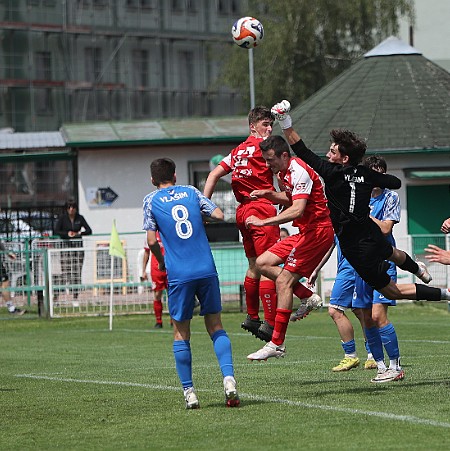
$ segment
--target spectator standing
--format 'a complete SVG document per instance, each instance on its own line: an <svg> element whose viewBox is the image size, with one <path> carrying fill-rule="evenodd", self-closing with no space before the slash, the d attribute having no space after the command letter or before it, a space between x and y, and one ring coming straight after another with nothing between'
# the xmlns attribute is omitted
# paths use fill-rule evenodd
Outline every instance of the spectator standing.
<svg viewBox="0 0 450 451"><path fill-rule="evenodd" d="M63 241L63 248L72 249L83 249L82 236L92 235L92 230L83 216L78 213L78 203L73 199L69 199L65 205L65 211L58 219L55 226L54 234L59 236ZM69 285L81 285L81 277L84 258L84 250L68 250L61 253L61 257L62 283ZM80 288L75 286L72 290L74 300L78 299Z"/></svg>

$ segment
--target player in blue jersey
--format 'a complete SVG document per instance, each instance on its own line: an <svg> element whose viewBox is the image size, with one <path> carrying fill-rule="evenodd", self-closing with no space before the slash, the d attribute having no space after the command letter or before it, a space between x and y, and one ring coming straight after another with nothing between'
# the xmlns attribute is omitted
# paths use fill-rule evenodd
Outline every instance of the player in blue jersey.
<svg viewBox="0 0 450 451"><path fill-rule="evenodd" d="M150 249L158 261L161 270L166 268L168 279L168 302L170 315L173 320L174 337L173 348L177 372L183 387L187 410L199 408L199 403L192 379L192 357L190 345L190 322L193 316L196 295L200 303L200 315L204 316L205 326L211 338L223 377L226 405L230 407L238 407L240 402L237 391L233 365L231 343L221 323L221 298L217 272L203 223L206 218L213 220L223 220L223 212L210 200L203 195L193 186L176 186L175 162L167 158L161 158L153 161L150 166L152 182L158 189L147 195L143 202L143 229L147 231L147 240ZM162 255L156 235L158 230L165 250L165 256Z"/></svg>
<svg viewBox="0 0 450 451"><path fill-rule="evenodd" d="M397 301L388 299L381 293L364 282L360 276L356 275L355 286L355 298L352 307L363 310L365 321L365 333L368 345L377 364L378 374L371 382L378 383L401 380L404 378L404 372L400 364L400 354L397 335L394 326L389 320L387 314L389 306L395 306ZM392 233L394 225L400 221L400 202L398 194L394 191L377 187L372 190L370 202L370 217L379 227L389 243L394 247L396 246L395 240ZM387 172L387 165L384 158L376 155L365 158L364 165L383 174ZM395 263L387 261L389 265L387 272L392 281L397 282L397 271ZM390 363L387 369L385 365L383 347L388 355Z"/></svg>

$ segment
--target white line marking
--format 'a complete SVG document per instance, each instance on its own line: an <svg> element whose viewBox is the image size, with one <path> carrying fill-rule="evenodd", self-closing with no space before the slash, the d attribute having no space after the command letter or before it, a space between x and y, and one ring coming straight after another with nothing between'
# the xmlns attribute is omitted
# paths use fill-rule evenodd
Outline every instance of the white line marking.
<svg viewBox="0 0 450 451"><path fill-rule="evenodd" d="M265 402L284 404L289 406L315 409L319 410L369 416L415 424L425 425L444 428L450 428L450 423L443 422L406 415L398 415L385 412L369 411L349 408L307 403L298 401L294 401L286 399L240 393L241 398ZM107 385L113 385L144 388L155 390L181 391L181 387L175 387L162 385L146 384L129 382L111 381L89 380L43 376L30 374L18 374L14 377L32 379L49 380L59 382L77 383ZM197 391L209 392L213 390L202 389Z"/></svg>

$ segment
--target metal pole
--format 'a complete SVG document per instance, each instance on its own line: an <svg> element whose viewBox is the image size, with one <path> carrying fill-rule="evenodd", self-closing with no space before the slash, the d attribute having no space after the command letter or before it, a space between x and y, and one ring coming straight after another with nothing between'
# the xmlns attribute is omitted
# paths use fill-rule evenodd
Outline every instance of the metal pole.
<svg viewBox="0 0 450 451"><path fill-rule="evenodd" d="M255 106L255 96L254 75L253 54L253 48L248 49L249 55L249 70L250 90L250 107L252 110Z"/></svg>

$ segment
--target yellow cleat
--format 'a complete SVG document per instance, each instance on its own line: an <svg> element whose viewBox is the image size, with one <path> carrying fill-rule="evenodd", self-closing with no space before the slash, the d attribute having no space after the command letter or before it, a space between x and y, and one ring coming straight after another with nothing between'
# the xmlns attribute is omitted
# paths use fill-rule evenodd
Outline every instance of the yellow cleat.
<svg viewBox="0 0 450 451"><path fill-rule="evenodd" d="M366 360L364 365L364 369L377 369L377 365L374 359L369 359L367 360Z"/></svg>
<svg viewBox="0 0 450 451"><path fill-rule="evenodd" d="M338 365L332 368L333 373L334 372L338 372L347 371L353 368L355 368L359 366L360 362L359 358L345 357Z"/></svg>

